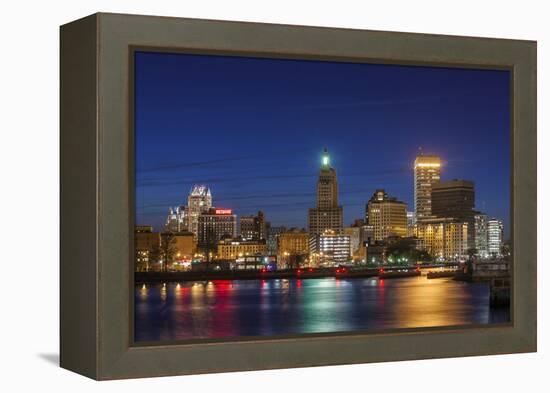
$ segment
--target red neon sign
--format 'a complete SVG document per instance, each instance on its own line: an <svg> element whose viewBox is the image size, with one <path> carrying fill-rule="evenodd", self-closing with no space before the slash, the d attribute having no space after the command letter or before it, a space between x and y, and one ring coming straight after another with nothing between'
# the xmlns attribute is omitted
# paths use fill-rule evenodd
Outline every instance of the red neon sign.
<svg viewBox="0 0 550 393"><path fill-rule="evenodd" d="M228 215L232 214L232 210L230 209L216 209L215 212L218 215Z"/></svg>

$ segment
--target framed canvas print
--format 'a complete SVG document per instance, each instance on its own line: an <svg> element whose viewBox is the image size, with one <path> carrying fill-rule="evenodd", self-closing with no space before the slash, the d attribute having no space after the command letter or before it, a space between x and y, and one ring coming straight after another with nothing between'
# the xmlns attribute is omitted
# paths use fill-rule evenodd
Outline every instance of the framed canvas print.
<svg viewBox="0 0 550 393"><path fill-rule="evenodd" d="M536 42L526 41L185 19L99 13L61 27L61 366L96 379L110 379L536 351Z"/></svg>

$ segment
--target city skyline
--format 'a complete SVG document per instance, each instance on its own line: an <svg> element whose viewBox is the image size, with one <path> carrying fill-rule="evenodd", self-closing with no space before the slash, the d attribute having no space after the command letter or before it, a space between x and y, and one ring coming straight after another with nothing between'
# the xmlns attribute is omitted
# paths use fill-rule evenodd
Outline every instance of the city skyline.
<svg viewBox="0 0 550 393"><path fill-rule="evenodd" d="M136 59L136 224L152 224L157 230L162 228L169 207L186 203L189 190L195 183L205 184L212 190L214 206L233 209L239 217L263 211L272 225L307 227L307 209L315 204L315 188L323 147L329 147L332 165L338 172L341 204L344 208L344 227L364 215L365 205L374 191L381 188L407 203L407 210L413 211L413 162L421 146L426 154L436 154L443 158L442 181L457 178L475 181L476 188L476 208L503 221L507 238L509 234L509 139L508 76L506 71L473 70L227 57L138 53ZM283 100L282 90L287 90L288 98ZM220 74L221 69L226 70L227 79Z"/></svg>

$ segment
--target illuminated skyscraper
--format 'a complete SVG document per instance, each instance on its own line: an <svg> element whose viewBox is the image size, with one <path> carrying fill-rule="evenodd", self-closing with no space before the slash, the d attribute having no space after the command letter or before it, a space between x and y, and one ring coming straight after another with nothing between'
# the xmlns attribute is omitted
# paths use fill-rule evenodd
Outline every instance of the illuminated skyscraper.
<svg viewBox="0 0 550 393"><path fill-rule="evenodd" d="M432 186L440 181L441 167L441 159L437 156L428 156L420 155L415 159L414 166L414 197L416 222L421 222L432 217L431 194L432 190Z"/></svg>
<svg viewBox="0 0 550 393"><path fill-rule="evenodd" d="M188 230L198 236L198 222L199 216L203 213L207 212L212 206L212 196L209 188L204 185L194 185L188 197L187 216L188 226Z"/></svg>
<svg viewBox="0 0 550 393"><path fill-rule="evenodd" d="M343 223L343 207L338 205L338 187L336 173L335 169L330 166L330 157L325 147L322 158L322 162L319 174L319 179L317 185L317 204L315 208L309 209L308 220L308 230L310 235L318 235L324 233L325 230L331 230L338 234L342 233Z"/></svg>
<svg viewBox="0 0 550 393"><path fill-rule="evenodd" d="M485 258L489 257L488 244L488 216L483 213L477 212L474 218L475 225L474 228L474 233L476 254L478 257Z"/></svg>

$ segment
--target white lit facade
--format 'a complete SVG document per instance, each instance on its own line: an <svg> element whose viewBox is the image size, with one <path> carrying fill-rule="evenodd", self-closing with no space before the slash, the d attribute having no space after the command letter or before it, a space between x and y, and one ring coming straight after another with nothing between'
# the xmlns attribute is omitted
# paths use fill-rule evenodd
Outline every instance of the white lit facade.
<svg viewBox="0 0 550 393"><path fill-rule="evenodd" d="M349 261L351 252L350 236L338 234L334 231L326 230L323 234L319 234L310 236L309 241L310 259L322 266L330 266L337 265L341 263L345 263Z"/></svg>
<svg viewBox="0 0 550 393"><path fill-rule="evenodd" d="M488 252L490 256L497 256L497 257L502 255L503 235L503 224L501 220L495 219L490 219L487 223L488 245Z"/></svg>
<svg viewBox="0 0 550 393"><path fill-rule="evenodd" d="M166 231L173 232L183 232L189 230L188 211L186 206L177 206L179 207L170 208L165 225Z"/></svg>
<svg viewBox="0 0 550 393"><path fill-rule="evenodd" d="M489 256L488 241L488 215L481 213L474 215L474 235L475 243L476 255L481 258L486 258Z"/></svg>

